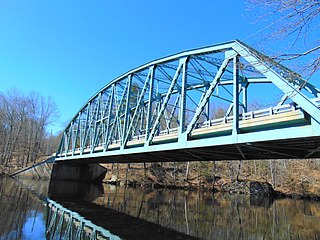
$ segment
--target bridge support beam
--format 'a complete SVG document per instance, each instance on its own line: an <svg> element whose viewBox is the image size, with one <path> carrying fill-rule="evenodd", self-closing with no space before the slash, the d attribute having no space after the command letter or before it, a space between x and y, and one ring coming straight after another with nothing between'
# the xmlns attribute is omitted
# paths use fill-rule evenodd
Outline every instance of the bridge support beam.
<svg viewBox="0 0 320 240"><path fill-rule="evenodd" d="M51 175L51 181L57 180L85 182L101 183L104 178L107 171L107 169L103 167L98 164L78 164L58 163L54 163Z"/></svg>

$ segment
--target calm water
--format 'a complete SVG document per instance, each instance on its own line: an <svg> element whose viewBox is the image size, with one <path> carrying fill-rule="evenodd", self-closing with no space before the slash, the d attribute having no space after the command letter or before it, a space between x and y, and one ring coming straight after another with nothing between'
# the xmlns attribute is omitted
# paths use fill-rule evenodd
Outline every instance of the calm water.
<svg viewBox="0 0 320 240"><path fill-rule="evenodd" d="M50 193L47 194L49 186L48 182L39 182L23 180L0 179L0 239L160 239L253 239L320 239L320 202L302 200L282 199L278 200L251 198L249 196L217 194L160 189L156 190L137 188L129 188L109 186L99 186L60 182L50 186Z"/></svg>

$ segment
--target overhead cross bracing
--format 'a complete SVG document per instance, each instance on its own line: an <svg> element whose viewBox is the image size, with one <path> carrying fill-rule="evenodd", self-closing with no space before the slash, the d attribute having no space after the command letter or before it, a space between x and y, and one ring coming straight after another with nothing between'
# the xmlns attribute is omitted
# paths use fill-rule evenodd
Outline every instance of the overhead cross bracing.
<svg viewBox="0 0 320 240"><path fill-rule="evenodd" d="M153 161L228 160L282 158L308 158L320 156L320 90L307 82L299 75L245 44L237 40L222 44L186 51L147 63L122 75L105 86L86 103L75 116L64 131L56 161L73 161L89 163L106 162L140 162ZM264 94L266 99L259 103L254 100ZM277 96L269 90L269 85L277 91Z"/></svg>

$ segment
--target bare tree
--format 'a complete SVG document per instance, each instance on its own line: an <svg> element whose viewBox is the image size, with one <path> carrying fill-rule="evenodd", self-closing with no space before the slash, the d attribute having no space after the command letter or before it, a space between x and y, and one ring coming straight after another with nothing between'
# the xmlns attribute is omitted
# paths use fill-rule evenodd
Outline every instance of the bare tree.
<svg viewBox="0 0 320 240"><path fill-rule="evenodd" d="M45 98L36 93L32 92L27 97L15 89L13 89L5 93L0 93L0 164L7 166L11 163L20 166L24 166L31 162L35 162L40 155L47 153L48 147L48 141L52 141L52 136L50 138L46 131L47 126L54 118L57 114L57 108L54 102L51 98Z"/></svg>
<svg viewBox="0 0 320 240"><path fill-rule="evenodd" d="M320 45L319 36L320 0L247 0L250 11L250 13L255 12L261 18L272 22L258 32L259 36L263 36L262 41L270 39L273 41L280 40L286 40L286 52L278 54L273 58L279 62L299 60L299 64L298 69L300 73L308 77L315 73L320 67ZM265 34L259 34L263 31Z"/></svg>
<svg viewBox="0 0 320 240"><path fill-rule="evenodd" d="M3 132L1 132L1 139L3 139L3 143L0 147L0 162L6 166L7 166L11 158L13 158L15 153L15 146L18 146L19 138L23 129L23 125L26 119L26 100L22 99L20 94L16 89L12 89L5 95L1 94L0 97L1 101L0 102L0 110L2 118L2 126Z"/></svg>

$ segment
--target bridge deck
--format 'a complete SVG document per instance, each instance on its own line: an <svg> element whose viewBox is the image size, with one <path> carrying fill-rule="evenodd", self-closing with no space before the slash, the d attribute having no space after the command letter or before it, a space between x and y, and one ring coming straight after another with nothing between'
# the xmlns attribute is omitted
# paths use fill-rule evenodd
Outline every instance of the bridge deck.
<svg viewBox="0 0 320 240"><path fill-rule="evenodd" d="M169 150L147 151L137 151L145 146L145 135L138 136L134 136L132 140L127 143L127 149L136 149L138 150L125 153L126 149L119 154L120 150L120 142L114 142L108 146L108 150L104 153L104 146L96 146L93 151L90 147L83 150L79 149L58 155L62 159L75 160L79 163L89 161L85 159L86 155L99 154L88 160L91 162L137 162L160 161L180 161L199 160L203 161L210 160L271 159L274 158L301 158L306 156L315 148L319 145L320 137L316 137L305 139L286 139L274 141L252 143L234 144L223 144L219 143L206 147L194 147L191 149L186 148ZM270 108L249 112L240 116L240 129L242 134L246 133L272 130L276 127L280 129L285 128L306 126L310 125L310 120L301 109L288 104L280 107ZM194 141L206 139L217 139L231 136L232 126L232 117L227 117L206 121L195 129L190 136L190 141ZM152 145L178 144L178 139L177 129L168 129L170 130L160 132L159 135L154 137ZM58 162L61 159L57 158Z"/></svg>

